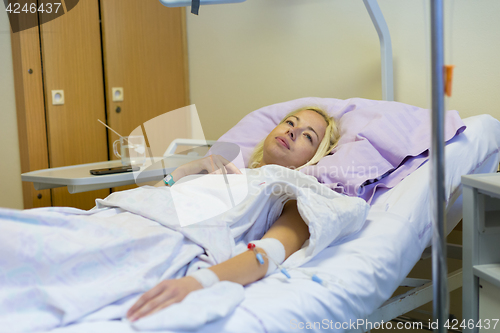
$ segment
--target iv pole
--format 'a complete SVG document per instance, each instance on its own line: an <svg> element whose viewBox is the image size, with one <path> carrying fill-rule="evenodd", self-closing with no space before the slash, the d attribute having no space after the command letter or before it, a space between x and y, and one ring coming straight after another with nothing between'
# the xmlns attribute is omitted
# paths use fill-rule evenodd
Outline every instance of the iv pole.
<svg viewBox="0 0 500 333"><path fill-rule="evenodd" d="M433 312L434 322L438 322L436 332L443 333L448 332L444 325L448 319L449 311L449 298L447 280L445 209L444 152L444 59L443 6L443 0L431 0L431 26L432 90L432 112L431 121L432 131L431 154L430 158L431 166L431 204L433 215L432 264L433 296Z"/></svg>

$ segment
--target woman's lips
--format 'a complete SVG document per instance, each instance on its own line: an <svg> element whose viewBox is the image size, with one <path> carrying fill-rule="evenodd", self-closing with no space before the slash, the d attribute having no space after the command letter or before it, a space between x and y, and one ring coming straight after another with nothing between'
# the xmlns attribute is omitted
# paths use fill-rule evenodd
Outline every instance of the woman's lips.
<svg viewBox="0 0 500 333"><path fill-rule="evenodd" d="M282 145L288 149L290 149L288 143L284 138L280 137L276 137L277 141Z"/></svg>

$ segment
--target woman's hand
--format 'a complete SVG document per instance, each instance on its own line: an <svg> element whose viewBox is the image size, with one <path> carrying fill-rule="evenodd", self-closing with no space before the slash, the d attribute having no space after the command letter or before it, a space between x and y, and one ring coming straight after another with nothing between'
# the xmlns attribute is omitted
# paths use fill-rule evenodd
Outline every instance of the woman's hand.
<svg viewBox="0 0 500 333"><path fill-rule="evenodd" d="M188 175L197 174L203 171L206 171L211 174L218 174L222 173L229 174L242 174L240 170L231 162L227 160L223 157L219 155L209 155L209 156L187 163L179 167L171 174L174 180L177 181L183 177Z"/></svg>
<svg viewBox="0 0 500 333"><path fill-rule="evenodd" d="M200 289L202 289L202 286L197 280L189 276L187 276L179 279L164 280L147 292L142 295L139 299L127 312L127 317L130 321L134 321L146 316L154 313L175 303L181 302L190 292Z"/></svg>

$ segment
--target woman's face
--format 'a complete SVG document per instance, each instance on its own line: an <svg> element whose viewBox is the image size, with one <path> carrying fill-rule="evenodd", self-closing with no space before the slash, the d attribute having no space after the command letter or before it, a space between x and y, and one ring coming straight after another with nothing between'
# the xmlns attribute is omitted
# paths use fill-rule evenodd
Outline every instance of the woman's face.
<svg viewBox="0 0 500 333"><path fill-rule="evenodd" d="M284 122L275 127L271 133L265 138L263 149L263 157L261 165L274 164L292 168L296 168L305 164L315 155L316 151L324 136L326 130L327 124L324 118L316 112L311 110L302 110L294 115L286 118Z"/></svg>

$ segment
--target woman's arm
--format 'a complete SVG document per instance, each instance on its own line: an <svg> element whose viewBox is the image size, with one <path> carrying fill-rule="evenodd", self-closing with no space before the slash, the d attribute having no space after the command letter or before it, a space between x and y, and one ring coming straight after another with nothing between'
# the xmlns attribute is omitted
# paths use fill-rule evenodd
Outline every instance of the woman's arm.
<svg viewBox="0 0 500 333"><path fill-rule="evenodd" d="M175 182L188 175L198 174L204 172L215 174L225 173L228 174L242 174L240 170L231 162L230 162L223 157L219 155L209 155L209 156L199 159L193 161L182 165L176 168L171 174L172 177ZM162 187L166 186L163 180L155 184L156 187Z"/></svg>
<svg viewBox="0 0 500 333"><path fill-rule="evenodd" d="M300 249L309 236L308 226L303 221L298 211L296 201L286 202L282 214L263 237L263 239L268 238L274 238L280 241L283 245L285 249L285 259ZM268 263L267 257L263 256L265 264L259 264L253 251L247 251L222 263L209 268L222 280L230 281L246 285L258 280L265 276L267 271ZM257 248L257 251L264 252L262 249Z"/></svg>
<svg viewBox="0 0 500 333"><path fill-rule="evenodd" d="M132 321L151 314L160 310L174 303L180 302L189 292L203 288L194 277L187 276L180 279L163 281L146 293L131 307L127 313L127 317ZM280 241L283 245L285 249L285 258L298 251L309 237L309 232L308 227L302 219L298 211L295 199L286 203L281 215L262 238L274 238ZM266 275L268 264L268 259L263 256L265 262L263 265L259 264L253 251L246 251L222 263L208 268L216 274L221 281L230 281L246 285L258 280ZM264 252L262 249L257 248L257 251Z"/></svg>

